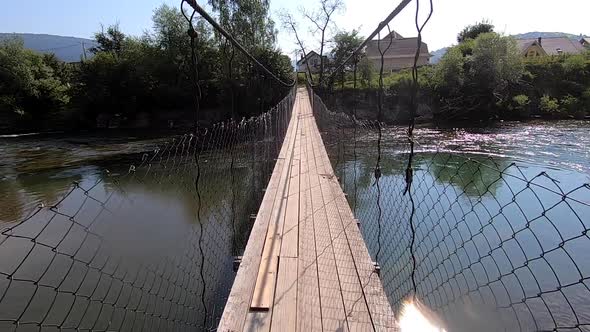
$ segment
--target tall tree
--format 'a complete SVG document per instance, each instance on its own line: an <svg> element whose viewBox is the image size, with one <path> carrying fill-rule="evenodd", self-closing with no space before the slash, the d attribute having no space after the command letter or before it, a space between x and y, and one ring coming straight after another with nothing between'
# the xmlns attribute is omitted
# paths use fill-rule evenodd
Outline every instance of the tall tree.
<svg viewBox="0 0 590 332"><path fill-rule="evenodd" d="M270 4L269 0L209 0L209 3L218 15L219 24L227 30L245 47L249 50L256 48L274 48L276 41L276 33L275 24L269 14L269 8Z"/></svg>
<svg viewBox="0 0 590 332"><path fill-rule="evenodd" d="M57 66L54 57L41 55L25 48L22 39L9 39L0 42L0 114L16 114L32 119L36 126L43 126L51 113L60 111L69 101L69 82L64 81L62 77L54 70L53 66Z"/></svg>
<svg viewBox="0 0 590 332"><path fill-rule="evenodd" d="M314 27L314 32L320 32L320 66L319 81L322 82L323 80L325 64L324 51L326 44L326 33L331 23L333 24L333 15L338 12L344 9L344 4L342 0L319 0L320 8L311 12L304 9L302 11L304 16L311 22Z"/></svg>
<svg viewBox="0 0 590 332"><path fill-rule="evenodd" d="M94 38L98 44L96 47L92 47L90 51L95 54L99 52L110 52L118 56L120 55L123 48L123 43L126 37L124 33L121 31L118 23L109 26L105 32L104 27L102 27L100 32L95 33Z"/></svg>
<svg viewBox="0 0 590 332"><path fill-rule="evenodd" d="M364 39L362 36L359 36L359 30L354 29L350 32L342 31L336 34L333 39L334 46L331 51L331 55L335 60L337 64L342 61L356 50L360 46ZM359 60L363 55L362 53L358 55Z"/></svg>
<svg viewBox="0 0 590 332"><path fill-rule="evenodd" d="M465 55L460 44L451 48L436 67L432 80L441 104L441 109L447 118L461 118L465 117L474 119L487 120L497 117L503 105L510 101L512 96L511 91L522 77L524 71L521 57L515 40L492 32L481 34L474 40L469 41L472 45L472 54Z"/></svg>
<svg viewBox="0 0 590 332"><path fill-rule="evenodd" d="M288 12L283 10L279 14L282 24L284 28L289 30L294 36L304 59L307 55L306 48L303 42L298 33L298 23L293 16ZM312 84L314 84L313 78L310 67L308 62L306 62L306 69L308 73L308 76Z"/></svg>
<svg viewBox="0 0 590 332"><path fill-rule="evenodd" d="M457 39L458 42L461 43L469 39L475 39L481 34L485 33L494 32L494 25L490 22L486 20L482 20L481 22L477 22L476 24L467 26L458 34Z"/></svg>

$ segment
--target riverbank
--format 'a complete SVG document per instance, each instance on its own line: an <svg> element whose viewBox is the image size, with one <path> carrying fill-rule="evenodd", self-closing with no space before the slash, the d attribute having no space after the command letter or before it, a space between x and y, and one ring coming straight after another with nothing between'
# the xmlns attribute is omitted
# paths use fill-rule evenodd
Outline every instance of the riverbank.
<svg viewBox="0 0 590 332"><path fill-rule="evenodd" d="M557 110L552 113L545 112L539 106L527 105L527 112L518 112L513 109L506 108L489 117L472 117L467 114L453 116L449 118L430 92L422 91L422 96L418 100L416 122L430 124L435 126L452 127L488 126L501 121L520 121L524 122L542 120L552 121L565 120L590 120L590 108L580 104L580 110L573 112L562 112ZM321 98L330 110L356 116L359 120L377 120L379 112L378 106L379 96L378 88L363 88L359 89L345 88L326 92L320 93ZM390 125L407 124L411 118L408 97L388 90L383 95L381 117L382 121Z"/></svg>

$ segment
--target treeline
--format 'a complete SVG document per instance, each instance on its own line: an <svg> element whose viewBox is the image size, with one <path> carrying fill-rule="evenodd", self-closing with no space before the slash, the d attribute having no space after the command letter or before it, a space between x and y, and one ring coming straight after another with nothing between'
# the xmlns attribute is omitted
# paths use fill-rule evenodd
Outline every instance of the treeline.
<svg viewBox="0 0 590 332"><path fill-rule="evenodd" d="M499 35L493 32L479 34L475 39L466 39L457 46L450 48L439 64L422 70L422 93L432 98L435 118L440 121L506 119L510 120L531 118L531 116L547 118L583 118L590 113L590 53L526 58L522 56L513 38Z"/></svg>
<svg viewBox="0 0 590 332"><path fill-rule="evenodd" d="M521 54L516 42L513 38L495 33L490 23L484 22L466 28L458 36L458 45L451 47L438 64L419 67L418 120L440 122L484 122L492 120L517 120L535 117L556 119L583 118L590 116L590 53L525 58ZM411 70L405 70L384 76L386 120L393 122L406 122L410 117L409 97L412 85ZM361 108L368 108L377 101L378 69L371 66L365 59L360 59L357 71L357 86L361 88L357 93L356 105ZM351 90L352 76L349 69L344 79L337 79L332 84L332 92L324 95L336 108L350 109L352 101L349 93L338 94L338 90ZM339 95L344 95L345 104L338 102ZM366 109L364 115L372 113Z"/></svg>
<svg viewBox="0 0 590 332"><path fill-rule="evenodd" d="M152 31L139 37L127 35L116 25L110 26L94 35L99 46L89 50L92 56L74 64L61 63L54 55L40 54L24 48L21 40L8 40L0 43L0 131L57 130L74 130L79 128L154 126L193 126L195 122L195 96L199 93L201 113L198 120L205 123L222 120L232 116L239 118L260 112L274 105L286 92L286 88L279 85L254 65L224 38L210 28L204 21L194 18L196 66L192 60L191 39L188 34L189 25L179 9L164 5L154 11ZM239 40L251 54L285 81L292 81L292 68L289 58L276 49L274 23L268 16L268 3L253 0L243 1L234 0L220 3L214 7L223 26ZM200 88L195 88L195 78Z"/></svg>

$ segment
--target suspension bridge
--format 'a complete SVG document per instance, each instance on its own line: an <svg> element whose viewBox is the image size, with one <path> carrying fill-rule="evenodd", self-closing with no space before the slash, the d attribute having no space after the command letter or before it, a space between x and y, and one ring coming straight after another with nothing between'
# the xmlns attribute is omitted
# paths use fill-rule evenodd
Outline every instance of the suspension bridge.
<svg viewBox="0 0 590 332"><path fill-rule="evenodd" d="M400 314L408 300L423 304L450 326L469 331L590 331L590 262L586 254L590 247L590 183L565 183L553 174L493 156L475 158L473 154L423 145L414 133L414 116L406 129L384 125L383 49L377 91L377 120L360 120L356 104L344 112L331 111L319 96L323 94L308 81L304 87L280 79L253 56L193 0L186 0L194 12L187 19L191 41L197 113L200 93L193 21L197 13L263 72L289 90L283 100L261 114L245 119L231 119L178 136L142 154L124 168L106 170L75 182L53 200L30 208L27 214L0 226L0 331L165 331L374 331L399 330L404 326ZM363 45L389 27L389 22L412 1L403 0L359 47L336 66L354 77L351 93L357 96L356 64ZM418 97L418 74L414 64L408 109L415 117ZM168 192L175 198L160 206L149 196ZM416 58L420 52L421 32L432 13L432 2L426 21L416 23L418 38Z"/></svg>
<svg viewBox="0 0 590 332"><path fill-rule="evenodd" d="M255 222L219 327L220 331L294 331L351 330L356 331L396 329L395 318L378 276L378 266L372 261L355 219L333 170L312 112L311 101L306 88L298 88L292 114L284 141Z"/></svg>

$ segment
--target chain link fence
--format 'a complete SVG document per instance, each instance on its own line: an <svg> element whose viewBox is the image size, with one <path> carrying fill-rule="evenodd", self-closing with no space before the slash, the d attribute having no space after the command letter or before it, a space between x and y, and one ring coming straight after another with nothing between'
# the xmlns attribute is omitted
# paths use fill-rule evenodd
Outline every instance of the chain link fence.
<svg viewBox="0 0 590 332"><path fill-rule="evenodd" d="M372 256L381 266L381 279L391 304L397 313L405 300L415 292L417 298L443 317L449 331L590 331L590 257L587 253L590 248L590 183L561 180L559 172L552 173L545 168L526 165L503 158L442 149L435 143L420 145L420 136L416 137L411 190L406 194L407 181L406 166L410 155L406 128L382 126L381 153L377 149L377 121L360 121L347 113L329 111L319 97L314 95L314 112L336 173L360 224L361 230ZM412 217L415 233L409 224ZM414 273L416 290L411 282ZM378 157L380 168L376 170Z"/></svg>
<svg viewBox="0 0 590 332"><path fill-rule="evenodd" d="M36 206L25 219L4 222L0 234L0 331L42 331L67 330L120 331L215 330L235 275L235 257L240 255L245 246L253 221L250 216L256 213L285 134L295 98L294 89L278 105L262 115L238 122L228 121L176 138L150 152L137 156L138 162L121 169L112 169L72 184L67 193L53 204Z"/></svg>

